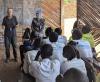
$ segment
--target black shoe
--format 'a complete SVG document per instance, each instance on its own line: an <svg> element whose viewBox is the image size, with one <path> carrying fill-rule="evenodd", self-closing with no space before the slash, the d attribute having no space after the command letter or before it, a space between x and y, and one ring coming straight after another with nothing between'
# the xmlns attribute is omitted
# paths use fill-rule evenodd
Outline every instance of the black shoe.
<svg viewBox="0 0 100 82"><path fill-rule="evenodd" d="M11 60L7 59L4 59L6 60L3 62L7 63Z"/></svg>
<svg viewBox="0 0 100 82"><path fill-rule="evenodd" d="M16 59L14 59L14 62L18 62L18 60Z"/></svg>

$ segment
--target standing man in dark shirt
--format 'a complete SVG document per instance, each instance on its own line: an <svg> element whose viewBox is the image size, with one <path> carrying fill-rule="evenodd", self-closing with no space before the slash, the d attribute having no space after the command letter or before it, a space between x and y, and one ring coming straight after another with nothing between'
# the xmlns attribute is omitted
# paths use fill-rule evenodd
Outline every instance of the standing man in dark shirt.
<svg viewBox="0 0 100 82"><path fill-rule="evenodd" d="M15 62L17 62L17 57L16 44L16 27L18 24L16 17L16 16L13 15L13 9L12 8L8 8L7 12L7 16L4 17L2 24L3 28L5 28L4 33L4 42L5 46L6 58L6 62L8 62L10 58L10 43L12 45L14 58Z"/></svg>
<svg viewBox="0 0 100 82"><path fill-rule="evenodd" d="M31 26L32 30L33 31L34 31L37 37L44 37L44 29L45 23L45 19L41 18L40 15L40 11L36 11L36 18L33 18Z"/></svg>

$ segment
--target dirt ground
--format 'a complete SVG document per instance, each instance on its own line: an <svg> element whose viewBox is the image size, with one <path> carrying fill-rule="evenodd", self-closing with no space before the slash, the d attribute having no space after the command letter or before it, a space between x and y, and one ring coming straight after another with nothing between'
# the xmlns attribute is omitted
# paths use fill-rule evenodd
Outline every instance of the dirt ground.
<svg viewBox="0 0 100 82"><path fill-rule="evenodd" d="M11 59L9 63L6 63L4 62L5 56L4 55L5 55L4 46L2 45L2 47L0 47L0 80L1 80L1 82L32 82L33 81L31 77L28 77L22 73L20 69L20 64L21 62L20 61L19 49L17 51L18 52L18 62L15 62L12 60L13 59L12 51L11 51ZM12 50L12 49L11 50Z"/></svg>

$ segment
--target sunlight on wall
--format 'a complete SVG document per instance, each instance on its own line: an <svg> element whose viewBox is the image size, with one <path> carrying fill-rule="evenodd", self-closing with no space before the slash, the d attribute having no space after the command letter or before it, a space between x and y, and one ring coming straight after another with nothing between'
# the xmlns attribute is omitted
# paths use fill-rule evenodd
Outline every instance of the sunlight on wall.
<svg viewBox="0 0 100 82"><path fill-rule="evenodd" d="M74 22L76 21L77 9L77 3L76 5L77 0L64 0L64 34L67 38L68 40L71 35L71 33L73 26Z"/></svg>
<svg viewBox="0 0 100 82"><path fill-rule="evenodd" d="M69 19L65 19L64 22L64 35L67 37L67 41L71 35L71 32L73 28L73 25L76 20L76 18L67 18Z"/></svg>
<svg viewBox="0 0 100 82"><path fill-rule="evenodd" d="M100 57L100 43L97 47L96 45L96 50L98 54L98 57Z"/></svg>

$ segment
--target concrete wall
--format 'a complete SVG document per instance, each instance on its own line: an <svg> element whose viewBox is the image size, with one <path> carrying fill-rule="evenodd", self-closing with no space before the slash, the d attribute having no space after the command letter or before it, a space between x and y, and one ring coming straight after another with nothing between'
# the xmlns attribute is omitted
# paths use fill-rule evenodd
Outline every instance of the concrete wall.
<svg viewBox="0 0 100 82"><path fill-rule="evenodd" d="M17 17L19 24L23 24L28 25L30 24L34 15L34 11L37 5L37 2L41 1L39 0L0 0L0 25L2 22L2 20L5 15L6 15L7 7L13 7L14 11L14 13Z"/></svg>

